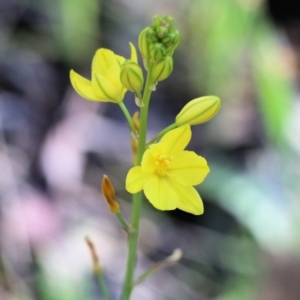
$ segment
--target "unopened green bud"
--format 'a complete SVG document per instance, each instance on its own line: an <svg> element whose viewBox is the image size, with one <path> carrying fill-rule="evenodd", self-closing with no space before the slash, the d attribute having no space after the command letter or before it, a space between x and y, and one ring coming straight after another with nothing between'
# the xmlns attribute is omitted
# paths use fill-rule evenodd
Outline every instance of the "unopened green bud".
<svg viewBox="0 0 300 300"><path fill-rule="evenodd" d="M159 26L156 30L157 36L161 39L162 39L167 36L169 32L169 28L163 26Z"/></svg>
<svg viewBox="0 0 300 300"><path fill-rule="evenodd" d="M174 21L172 17L167 16L155 15L153 18L152 26L147 27L141 31L138 41L139 48L143 58L146 64L146 69L148 69L148 64L158 60L167 55L172 56L175 49L179 45L180 36L178 30L174 30Z"/></svg>
<svg viewBox="0 0 300 300"><path fill-rule="evenodd" d="M152 26L155 28L161 25L162 21L163 21L163 17L160 15L156 15L153 17Z"/></svg>
<svg viewBox="0 0 300 300"><path fill-rule="evenodd" d="M155 30L151 27L149 27L147 31L147 39L149 43L149 44L157 42L158 40L157 34Z"/></svg>
<svg viewBox="0 0 300 300"><path fill-rule="evenodd" d="M152 29L149 27L147 27L141 31L139 35L138 42L139 49L143 58L148 59L150 59L150 51L149 44L150 46L149 39L149 31L150 33Z"/></svg>
<svg viewBox="0 0 300 300"><path fill-rule="evenodd" d="M151 75L152 79L156 82L161 81L167 78L172 73L173 67L173 59L171 56L167 56L165 57L164 57L154 63L151 70Z"/></svg>
<svg viewBox="0 0 300 300"><path fill-rule="evenodd" d="M165 16L164 18L164 22L165 22L167 23L169 28L172 29L174 28L174 19L170 16Z"/></svg>
<svg viewBox="0 0 300 300"><path fill-rule="evenodd" d="M135 92L139 92L142 90L143 86L144 79L143 78L143 73L141 68L138 64L131 60L126 60L121 67L120 78L120 80L124 87L130 91Z"/></svg>
<svg viewBox="0 0 300 300"><path fill-rule="evenodd" d="M149 34L148 36L148 40L149 44L156 43L160 40L159 39L155 33L153 34Z"/></svg>
<svg viewBox="0 0 300 300"><path fill-rule="evenodd" d="M166 53L170 55L173 55L173 53L178 46L180 42L180 34L178 30L173 30L162 42L167 46L166 49ZM168 40L165 40L166 39Z"/></svg>
<svg viewBox="0 0 300 300"><path fill-rule="evenodd" d="M155 59L153 60L158 60L164 56L165 56L166 50L165 46L163 44L159 43L155 43L155 44L150 45L150 52L151 58Z"/></svg>
<svg viewBox="0 0 300 300"><path fill-rule="evenodd" d="M178 43L179 37L180 39L180 35L178 30L173 30L164 38L163 38L161 42L166 46L168 46Z"/></svg>
<svg viewBox="0 0 300 300"><path fill-rule="evenodd" d="M155 15L153 18L152 26L156 29L159 27L164 27L169 29L173 29L174 25L174 19L172 17L168 16Z"/></svg>
<svg viewBox="0 0 300 300"><path fill-rule="evenodd" d="M187 124L191 125L195 125L204 123L208 121L215 116L220 108L220 98L213 96L203 96L205 97L200 97L193 100L187 103L179 113L176 117L175 122L177 126L182 126Z"/></svg>

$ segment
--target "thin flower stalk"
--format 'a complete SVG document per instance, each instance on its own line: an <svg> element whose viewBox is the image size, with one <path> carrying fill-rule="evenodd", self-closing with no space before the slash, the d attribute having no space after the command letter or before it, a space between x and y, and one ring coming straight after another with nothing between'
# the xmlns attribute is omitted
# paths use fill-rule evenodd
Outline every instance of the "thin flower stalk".
<svg viewBox="0 0 300 300"><path fill-rule="evenodd" d="M103 299L106 300L110 300L109 291L108 293L108 288L105 281L103 272L103 268L101 267L98 255L96 251L95 246L91 239L87 236L86 235L85 240L87 245L89 249L92 260L93 269L93 273L96 279L103 296Z"/></svg>
<svg viewBox="0 0 300 300"><path fill-rule="evenodd" d="M143 197L143 193L140 192L133 195L133 206L131 224L133 231L129 235L129 245L126 270L125 279L123 286L122 296L122 300L129 300L134 284L134 271L136 263L137 249L139 232L140 218L142 206ZM138 143L138 147L137 160L136 165L140 165L146 148L146 137L147 129L148 111L149 103L152 91L151 92L150 86L153 84L149 75L147 77L143 99L144 106L140 108L140 130Z"/></svg>

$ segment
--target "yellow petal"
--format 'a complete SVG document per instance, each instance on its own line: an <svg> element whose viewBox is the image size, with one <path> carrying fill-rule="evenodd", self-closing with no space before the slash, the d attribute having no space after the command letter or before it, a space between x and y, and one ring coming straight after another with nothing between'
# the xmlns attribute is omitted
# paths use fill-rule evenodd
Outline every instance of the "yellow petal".
<svg viewBox="0 0 300 300"><path fill-rule="evenodd" d="M100 101L117 103L122 101L125 93L121 92L117 89L116 88L113 83L108 80L107 78L102 75L98 73L93 73L92 76L92 85L94 93Z"/></svg>
<svg viewBox="0 0 300 300"><path fill-rule="evenodd" d="M126 59L122 56L114 54L115 58L115 61L117 65L119 68L120 69L125 60Z"/></svg>
<svg viewBox="0 0 300 300"><path fill-rule="evenodd" d="M171 186L177 194L179 199L177 205L178 209L179 209L192 214L197 215L203 214L204 210L203 203L201 198L199 194L194 187L190 186L184 186L177 183L173 181L170 181Z"/></svg>
<svg viewBox="0 0 300 300"><path fill-rule="evenodd" d="M145 184L144 191L146 197L154 207L160 210L172 210L176 208L177 207L178 197L174 190L171 186L168 179L163 177L154 176L152 179Z"/></svg>
<svg viewBox="0 0 300 300"><path fill-rule="evenodd" d="M146 150L143 156L141 165L144 172L145 171L150 171L154 172L156 168L156 157L160 155L160 154L164 154L164 149L159 143L157 144L151 145L149 149Z"/></svg>
<svg viewBox="0 0 300 300"><path fill-rule="evenodd" d="M131 52L131 60L135 62L136 63L138 63L137 56L137 54L135 46L131 43L129 43Z"/></svg>
<svg viewBox="0 0 300 300"><path fill-rule="evenodd" d="M71 83L73 87L79 95L83 96L82 97L92 101L100 101L95 95L92 88L92 84L91 81L88 80L83 77L74 71L72 69L70 72L70 77Z"/></svg>
<svg viewBox="0 0 300 300"><path fill-rule="evenodd" d="M140 191L144 188L145 183L151 179L153 175L149 172L142 172L142 168L140 166L136 166L136 167L131 168L128 173L126 179L126 190L131 193L136 193Z"/></svg>
<svg viewBox="0 0 300 300"><path fill-rule="evenodd" d="M210 171L206 161L203 157L199 156L193 151L184 151L179 154L175 156L168 168L168 176L175 180L183 185L197 185L201 183L205 178Z"/></svg>
<svg viewBox="0 0 300 300"><path fill-rule="evenodd" d="M115 57L114 52L108 49L102 48L100 49L98 49L95 54L92 61L92 72L100 73L101 74L105 76L107 72L111 66L115 61Z"/></svg>
<svg viewBox="0 0 300 300"><path fill-rule="evenodd" d="M185 125L172 130L171 130L164 135L161 140L160 143L164 148L165 149L165 153L170 155L174 155L184 150L191 138L191 130L189 125Z"/></svg>
<svg viewBox="0 0 300 300"><path fill-rule="evenodd" d="M113 84L118 94L119 92L119 95L124 88L124 87L121 82L120 77L121 67L120 69L119 65L116 64L110 68L107 73L105 77L107 80Z"/></svg>

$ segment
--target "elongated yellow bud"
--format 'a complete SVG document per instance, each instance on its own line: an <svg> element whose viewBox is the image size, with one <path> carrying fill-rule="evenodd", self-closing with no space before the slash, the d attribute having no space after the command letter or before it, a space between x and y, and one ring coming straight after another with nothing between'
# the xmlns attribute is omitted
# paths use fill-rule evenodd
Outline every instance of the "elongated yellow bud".
<svg viewBox="0 0 300 300"><path fill-rule="evenodd" d="M120 80L124 87L129 90L133 92L139 92L142 90L144 81L142 69L141 68L138 64L131 60L126 60L121 67L120 78Z"/></svg>
<svg viewBox="0 0 300 300"><path fill-rule="evenodd" d="M153 66L151 70L151 76L153 80L157 82L166 79L172 73L173 69L173 59L171 56L167 56L162 58L153 64Z"/></svg>
<svg viewBox="0 0 300 300"><path fill-rule="evenodd" d="M115 192L114 188L109 178L105 175L103 175L103 177L101 187L102 194L104 198L105 199L111 213L115 214L120 212L120 207L119 203L116 199Z"/></svg>
<svg viewBox="0 0 300 300"><path fill-rule="evenodd" d="M151 29L150 27L145 27L140 33L138 39L138 46L142 56L144 59L148 59L151 57L150 52L150 45L149 41L150 37Z"/></svg>
<svg viewBox="0 0 300 300"><path fill-rule="evenodd" d="M200 97L193 100L187 103L179 113L176 117L175 122L177 126L182 126L186 124L193 125L201 124L206 122L215 116L218 111L220 107L220 98L213 96L203 96L205 97Z"/></svg>

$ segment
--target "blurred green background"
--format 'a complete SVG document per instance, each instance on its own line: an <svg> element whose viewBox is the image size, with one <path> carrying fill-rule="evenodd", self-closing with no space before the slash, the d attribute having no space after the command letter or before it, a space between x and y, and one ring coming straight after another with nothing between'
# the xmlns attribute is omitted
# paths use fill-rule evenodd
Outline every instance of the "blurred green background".
<svg viewBox="0 0 300 300"><path fill-rule="evenodd" d="M93 103L79 97L69 84L69 72L71 68L89 78L91 61L96 48L105 47L129 58L129 40L137 46L137 33L150 24L154 14L171 15L182 35L182 41L174 57L174 71L169 79L159 84L151 102L149 129L149 138L170 123L186 102L201 95L218 95L223 101L218 115L211 122L193 128L193 138L190 148L207 158L211 172L199 189L205 205L205 215L195 217L180 211L165 212L157 211L145 200L143 212L137 274L141 274L155 262L165 258L177 248L183 249L183 259L173 267L161 270L135 290L132 299L203 300L300 300L299 216L300 142L299 70L300 52L300 15L296 1L230 0L109 0L45 0L37 1L0 0L0 300L62 300L103 299L91 272L91 259L83 238L87 235L95 242L113 299L118 299L124 274L126 254L126 235L106 208L99 189L103 173L113 180L126 219L130 216L131 198L124 188L124 180L132 160L129 130L118 106L107 103ZM132 114L137 110L133 97L129 92L124 101Z"/></svg>

